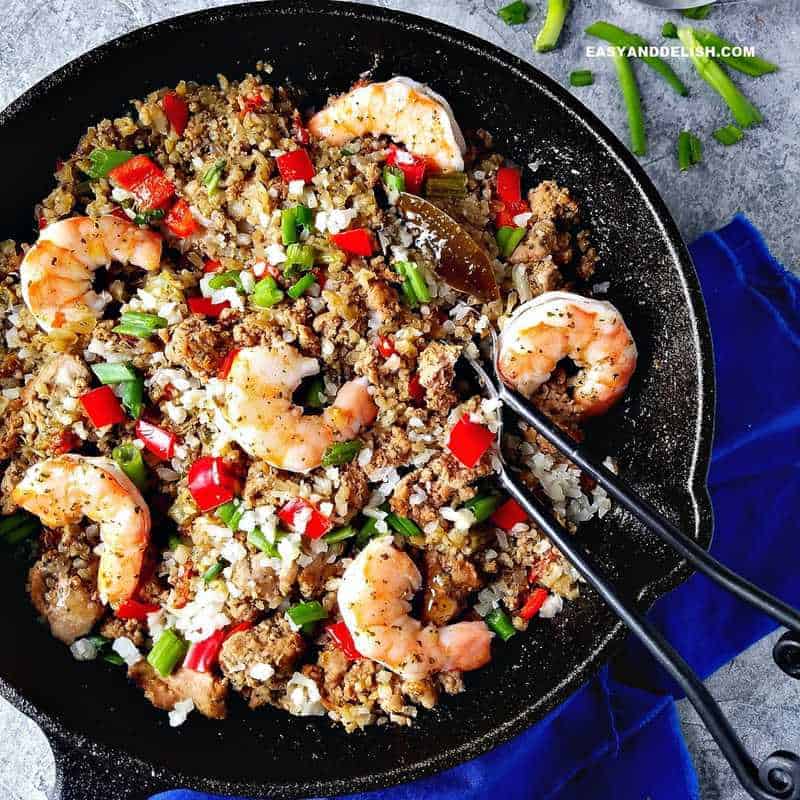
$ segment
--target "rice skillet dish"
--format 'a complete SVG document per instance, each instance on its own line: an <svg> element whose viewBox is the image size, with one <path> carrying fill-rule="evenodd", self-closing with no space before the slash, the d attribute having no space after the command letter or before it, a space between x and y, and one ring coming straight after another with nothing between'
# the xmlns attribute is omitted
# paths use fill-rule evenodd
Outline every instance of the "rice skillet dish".
<svg viewBox="0 0 800 800"><path fill-rule="evenodd" d="M28 562L27 589L43 624L81 660L103 659L126 674L178 726L192 710L221 720L238 693L253 710L267 704L295 715L326 715L350 732L372 724L411 724L419 711L465 689L464 673L483 667L506 641L548 621L579 593L579 576L496 485L498 402L485 396L463 357L488 357L493 330L501 332L497 367L505 380L579 440L585 419L603 413L623 395L636 363L636 347L618 311L600 298L608 285L592 282L598 258L571 191L547 180L527 188L531 175L493 151L489 132L462 132L445 100L409 78L358 84L315 114L298 110L303 98L263 81L270 69L260 64L256 75L210 87L186 82L134 102L131 114L89 128L70 157L56 165L56 186L34 211L39 230L34 244L0 243L3 350L0 362L0 457L2 464L0 539ZM569 529L610 508L606 494L525 425L505 426L503 456Z"/></svg>

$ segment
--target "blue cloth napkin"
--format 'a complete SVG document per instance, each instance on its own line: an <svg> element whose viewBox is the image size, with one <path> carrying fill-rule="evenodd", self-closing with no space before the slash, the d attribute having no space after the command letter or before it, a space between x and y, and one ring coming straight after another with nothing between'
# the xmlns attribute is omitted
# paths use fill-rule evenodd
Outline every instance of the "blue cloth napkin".
<svg viewBox="0 0 800 800"><path fill-rule="evenodd" d="M717 367L718 391L717 428L709 483L716 517L714 553L724 562L797 607L800 603L800 587L785 555L797 553L795 518L800 488L800 282L773 259L757 230L740 214L723 230L702 236L690 247L709 310ZM622 656L531 729L486 755L438 775L384 791L347 795L362 800L476 800L495 796L510 800L698 800L697 777L679 729L673 697L679 694L668 678L634 640ZM708 675L775 627L774 622L736 601L701 576L696 576L655 605L651 615L701 676ZM209 796L181 789L156 795L157 800L203 800Z"/></svg>

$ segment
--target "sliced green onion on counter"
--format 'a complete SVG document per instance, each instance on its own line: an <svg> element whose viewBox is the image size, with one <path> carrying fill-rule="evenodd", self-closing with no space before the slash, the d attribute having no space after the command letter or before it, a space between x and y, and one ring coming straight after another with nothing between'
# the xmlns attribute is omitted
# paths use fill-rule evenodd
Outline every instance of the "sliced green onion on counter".
<svg viewBox="0 0 800 800"><path fill-rule="evenodd" d="M647 142L639 90L631 64L628 58L618 51L612 55L626 109L630 133L632 152L641 156L647 153Z"/></svg>
<svg viewBox="0 0 800 800"><path fill-rule="evenodd" d="M103 385L104 384L111 385L123 382L136 380L138 376L135 370L130 364L124 363L104 363L100 364L92 364L91 369Z"/></svg>
<svg viewBox="0 0 800 800"><path fill-rule="evenodd" d="M547 8L545 20L542 28L535 40L534 45L536 52L542 53L551 51L556 47L570 7L570 0L547 0Z"/></svg>
<svg viewBox="0 0 800 800"><path fill-rule="evenodd" d="M286 260L284 263L284 274L287 276L310 270L314 265L315 259L315 251L312 246L303 244L294 243L289 245L286 250Z"/></svg>
<svg viewBox="0 0 800 800"><path fill-rule="evenodd" d="M218 186L222 173L225 168L227 162L225 158L220 158L205 172L202 178L202 183L206 189L209 196L215 192Z"/></svg>
<svg viewBox="0 0 800 800"><path fill-rule="evenodd" d="M506 258L510 257L524 237L526 233L526 228L520 227L503 226L496 232L496 239L502 255Z"/></svg>
<svg viewBox="0 0 800 800"><path fill-rule="evenodd" d="M325 451L322 458L322 465L326 467L333 466L341 466L350 462L356 457L363 446L363 443L357 439L341 442L336 442L329 446Z"/></svg>
<svg viewBox="0 0 800 800"><path fill-rule="evenodd" d="M592 71L588 69L583 69L579 70L571 71L569 78L571 87L582 87L592 85L594 82L594 75Z"/></svg>
<svg viewBox="0 0 800 800"><path fill-rule="evenodd" d="M681 11L681 15L685 18L695 20L703 20L709 17L713 4L708 4L706 5L685 9Z"/></svg>
<svg viewBox="0 0 800 800"><path fill-rule="evenodd" d="M517 631L514 627L508 614L502 608L494 608L485 618L485 622L503 641L507 641L515 635Z"/></svg>
<svg viewBox="0 0 800 800"><path fill-rule="evenodd" d="M470 510L475 518L476 522L479 523L486 521L494 513L500 502L500 496L495 494L486 494L484 495L479 495L465 502L464 507Z"/></svg>
<svg viewBox="0 0 800 800"><path fill-rule="evenodd" d="M182 637L171 628L167 628L161 634L147 657L147 662L163 677L169 676L185 656L188 650L188 644Z"/></svg>
<svg viewBox="0 0 800 800"><path fill-rule="evenodd" d="M703 147L701 140L695 135L690 133L690 147L692 163L694 165L699 163L702 161Z"/></svg>
<svg viewBox="0 0 800 800"><path fill-rule="evenodd" d="M145 339L149 338L158 329L166 328L169 325L167 320L157 315L140 312L124 312L120 318L120 324L113 328L113 332Z"/></svg>
<svg viewBox="0 0 800 800"><path fill-rule="evenodd" d="M219 576L220 573L228 566L228 562L224 559L220 559L203 573L202 578L205 584L209 583Z"/></svg>
<svg viewBox="0 0 800 800"><path fill-rule="evenodd" d="M303 399L303 405L308 408L323 408L327 401L324 383L324 379L320 375L313 377L309 383Z"/></svg>
<svg viewBox="0 0 800 800"><path fill-rule="evenodd" d="M730 146L740 141L745 137L742 131L734 125L731 124L723 127L713 132L713 137L720 143L725 146Z"/></svg>
<svg viewBox="0 0 800 800"><path fill-rule="evenodd" d="M699 28L694 30L694 35L703 47L714 49L713 57L721 61L727 66L751 77L758 77L778 71L779 66L765 59L755 56L733 55L735 44L708 30ZM677 28L674 36L677 36Z"/></svg>
<svg viewBox="0 0 800 800"><path fill-rule="evenodd" d="M679 134L678 141L678 162L680 171L686 171L692 166L698 164L702 159L702 144L699 138L688 131L683 131Z"/></svg>
<svg viewBox="0 0 800 800"><path fill-rule="evenodd" d="M144 380L141 375L137 375L135 379L123 382L121 403L125 409L133 419L138 419L142 412L144 405Z"/></svg>
<svg viewBox="0 0 800 800"><path fill-rule="evenodd" d="M247 542L269 556L275 558L279 557L279 552L277 548L277 542L270 542L259 528L256 528L252 531L248 532L247 537Z"/></svg>
<svg viewBox="0 0 800 800"><path fill-rule="evenodd" d="M497 11L497 15L508 25L517 25L527 22L530 9L528 5L521 0L515 0L515 1L501 8Z"/></svg>
<svg viewBox="0 0 800 800"><path fill-rule="evenodd" d="M401 535L408 537L422 536L423 532L413 521L405 517L401 517L394 513L388 513L385 521L392 530Z"/></svg>
<svg viewBox="0 0 800 800"><path fill-rule="evenodd" d="M290 287L287 290L287 294L293 299L299 299L315 283L315 276L311 273L307 273L300 278Z"/></svg>
<svg viewBox="0 0 800 800"><path fill-rule="evenodd" d="M397 192L404 192L406 187L405 180L405 176L401 169L395 166L385 166L382 174L383 182L390 191Z"/></svg>
<svg viewBox="0 0 800 800"><path fill-rule="evenodd" d="M663 24L661 33L663 37L673 39L677 38L677 27L674 22L668 21Z"/></svg>
<svg viewBox="0 0 800 800"><path fill-rule="evenodd" d="M286 613L296 627L300 627L328 618L328 613L318 601L309 601L295 604L287 609Z"/></svg>
<svg viewBox="0 0 800 800"><path fill-rule="evenodd" d="M106 177L111 170L119 166L132 158L134 153L126 150L108 149L97 148L90 153L89 158L91 162L91 166L87 173L92 178L101 178Z"/></svg>
<svg viewBox="0 0 800 800"><path fill-rule="evenodd" d="M235 270L216 274L208 282L209 288L216 290L227 288L234 288L241 293L245 293L244 287L242 283L240 272Z"/></svg>
<svg viewBox="0 0 800 800"><path fill-rule="evenodd" d="M136 486L140 490L144 489L147 483L147 468L144 462L141 451L132 443L126 443L116 446L112 451L112 457L127 476Z"/></svg>
<svg viewBox="0 0 800 800"><path fill-rule="evenodd" d="M220 506L215 510L215 514L235 533L238 529L239 523L245 511L244 504L239 500L232 500Z"/></svg>
<svg viewBox="0 0 800 800"><path fill-rule="evenodd" d="M427 178L425 185L425 195L429 197L450 198L462 198L466 196L467 192L467 183L468 179L466 173L462 172L455 172L439 175L433 175Z"/></svg>
<svg viewBox="0 0 800 800"><path fill-rule="evenodd" d="M281 214L281 221L282 243L288 245L297 242L298 236L296 217L296 208L284 209Z"/></svg>
<svg viewBox="0 0 800 800"><path fill-rule="evenodd" d="M284 298L284 293L279 287L273 276L266 276L259 281L255 285L251 300L257 306L264 308L269 308L281 302Z"/></svg>
<svg viewBox="0 0 800 800"><path fill-rule="evenodd" d="M0 519L0 539L5 545L12 546L17 544L40 530L41 524L37 517L25 511L18 511L11 515Z"/></svg>
<svg viewBox="0 0 800 800"><path fill-rule="evenodd" d="M326 534L322 538L329 543L334 543L346 540L356 536L358 530L351 524L347 525L334 530Z"/></svg>

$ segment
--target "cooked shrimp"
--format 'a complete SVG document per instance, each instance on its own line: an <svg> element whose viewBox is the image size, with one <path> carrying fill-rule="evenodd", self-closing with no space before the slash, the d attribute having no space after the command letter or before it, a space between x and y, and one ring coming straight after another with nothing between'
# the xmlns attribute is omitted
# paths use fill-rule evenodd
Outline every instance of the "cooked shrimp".
<svg viewBox="0 0 800 800"><path fill-rule="evenodd" d="M573 399L580 412L586 416L598 415L607 411L624 393L636 366L637 350L630 332L618 310L610 303L560 291L545 293L521 305L504 327L499 340L498 369L505 381L527 396L531 396L549 378L559 361L569 356L579 370L572 380L574 386Z"/></svg>
<svg viewBox="0 0 800 800"><path fill-rule="evenodd" d="M463 154L466 149L464 138L447 101L428 87L406 77L396 77L386 82L365 84L334 99L311 119L308 127L312 134L334 145L342 145L355 138L368 134L377 136L386 135L403 144L413 154L430 159L442 171L463 171Z"/></svg>
<svg viewBox="0 0 800 800"><path fill-rule="evenodd" d="M111 214L96 218L78 216L54 222L41 231L38 241L27 252L20 266L20 280L23 299L40 326L48 333L55 328L66 328L83 332L89 331L98 314L99 296L92 291L92 272L115 261L140 267L150 271L157 269L160 263L162 242L160 235Z"/></svg>
<svg viewBox="0 0 800 800"><path fill-rule="evenodd" d="M351 439L363 428L371 424L377 416L377 409L369 393L365 379L354 379L341 387L333 404L320 416L304 415L303 409L292 402L292 395L303 379L320 372L316 359L302 356L294 347L282 342L272 346L264 345L240 349L234 357L225 382L224 394L219 409L232 438L249 454L279 468L295 472L306 472L320 466L325 451L334 441Z"/></svg>
<svg viewBox="0 0 800 800"><path fill-rule="evenodd" d="M102 602L116 605L131 597L137 588L150 535L150 515L148 507L138 490L116 463L109 458L74 455L64 455L49 458L30 467L12 493L12 501L39 517L47 527L61 527L79 522L84 516L99 525L103 544L98 573L98 588Z"/></svg>
<svg viewBox="0 0 800 800"><path fill-rule="evenodd" d="M420 621L410 616L411 599L421 585L421 576L410 556L394 547L392 538L387 536L372 540L345 570L338 592L339 609L359 651L365 656L379 662L408 680L418 680L436 672L452 670L467 671L483 666L491 660L490 646L492 635L484 621L461 622L440 627L432 625L423 626Z"/></svg>

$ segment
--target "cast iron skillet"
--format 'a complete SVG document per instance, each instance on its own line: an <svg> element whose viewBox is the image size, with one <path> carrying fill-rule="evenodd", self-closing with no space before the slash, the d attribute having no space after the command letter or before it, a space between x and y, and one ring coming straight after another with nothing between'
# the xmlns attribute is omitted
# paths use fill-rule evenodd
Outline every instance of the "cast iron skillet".
<svg viewBox="0 0 800 800"><path fill-rule="evenodd" d="M709 331L695 272L672 219L641 167L609 130L556 83L515 57L469 35L417 17L381 9L323 0L285 0L200 12L147 27L87 53L42 81L0 114L0 152L7 154L0 204L1 236L33 241L32 208L51 189L54 160L70 152L89 123L125 112L128 100L182 79L213 81L219 71L235 79L264 58L275 67L270 79L308 89L307 105L323 105L327 94L344 90L366 69L377 80L403 73L428 83L449 99L463 128L488 127L494 134L498 150L536 169L526 180L554 178L579 194L605 270L596 280L611 279L610 299L620 307L640 348L640 366L625 403L590 434L618 457L623 471L638 489L707 547L711 539L712 515L705 484L713 425L713 363ZM249 796L282 798L355 792L410 780L475 757L518 733L561 702L599 669L625 635L623 627L589 590L562 615L497 648L492 666L467 676L468 691L420 715L413 729L378 728L349 736L324 720L295 718L266 708L252 714L234 701L229 721L219 725L195 715L179 730L168 729L165 712L155 711L118 671L102 663L79 663L37 623L24 590L24 565L0 559L0 605L4 610L6 647L0 648L0 692L45 729L56 752L63 797L126 799L176 785ZM644 608L689 576L687 566L630 518L616 511L581 531L601 561Z"/></svg>

